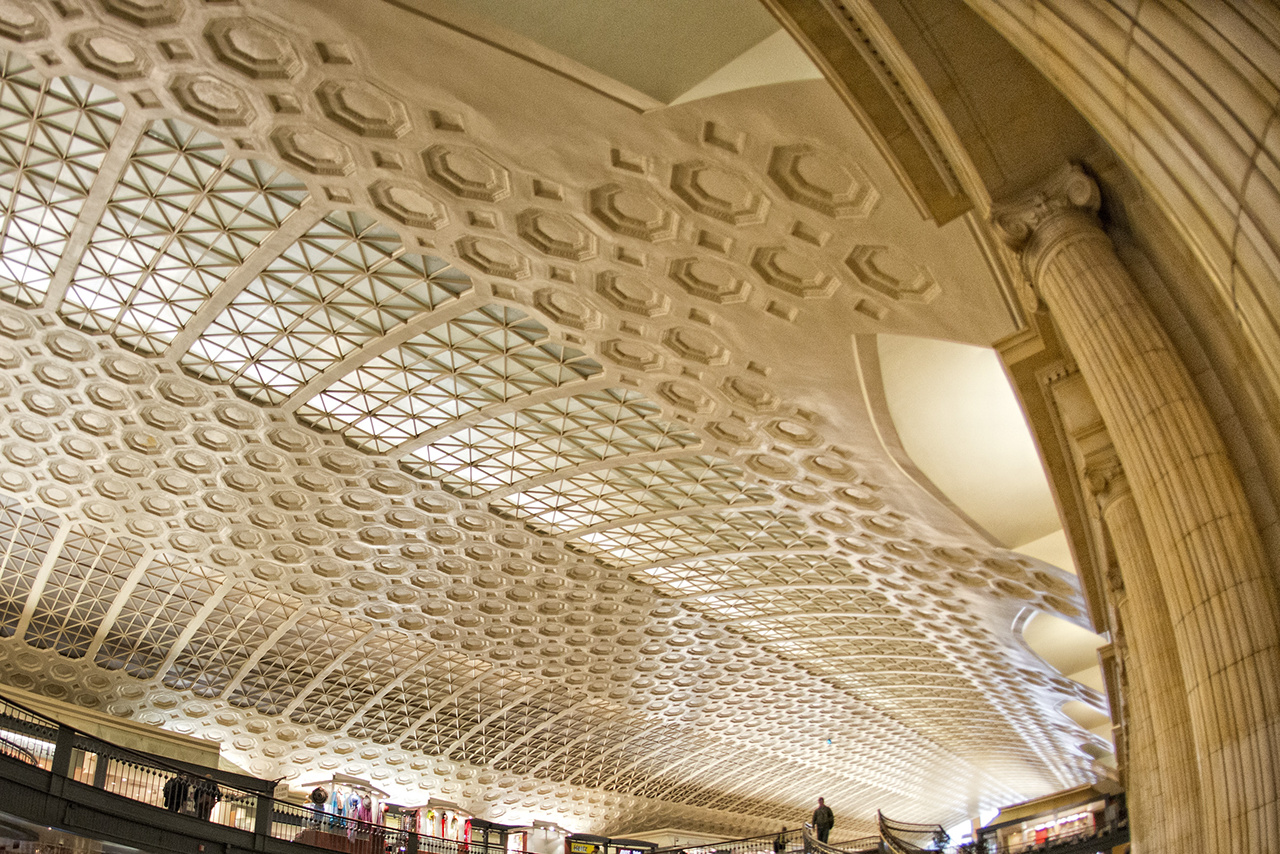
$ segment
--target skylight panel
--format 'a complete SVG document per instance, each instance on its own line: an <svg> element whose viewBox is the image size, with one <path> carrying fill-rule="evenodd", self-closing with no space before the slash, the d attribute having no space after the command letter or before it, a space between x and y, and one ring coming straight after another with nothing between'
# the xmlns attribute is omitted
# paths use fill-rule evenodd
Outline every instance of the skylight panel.
<svg viewBox="0 0 1280 854"><path fill-rule="evenodd" d="M298 411L299 416L319 427L340 432L355 444L376 451L388 450L435 427L491 404L501 403L600 374L602 366L582 352L550 341L547 329L518 309L490 304L422 334L387 353L374 358L319 393Z"/></svg>
<svg viewBox="0 0 1280 854"><path fill-rule="evenodd" d="M698 435L658 419L661 409L638 393L620 389L609 389L538 404L450 434L404 457L402 464L421 475L439 479L443 486L464 495L475 496L525 480L575 466L631 455L699 445Z"/></svg>
<svg viewBox="0 0 1280 854"><path fill-rule="evenodd" d="M263 402L279 403L306 382L376 338L472 289L469 276L438 258L406 253L397 234L372 218L353 212L336 212L325 218L263 270L204 331L181 361L186 368L203 377L229 383L248 396Z"/></svg>
<svg viewBox="0 0 1280 854"><path fill-rule="evenodd" d="M526 518L537 529L547 533L569 533L576 529L658 512L710 506L763 503L771 499L768 490L748 485L741 469L725 461L702 456L623 465L537 486L494 502L495 508L519 518Z"/></svg>
<svg viewBox="0 0 1280 854"><path fill-rule="evenodd" d="M122 118L123 106L108 90L68 76L45 81L25 60L15 55L0 53L0 205L4 211L0 234L0 297L31 306L42 302L65 246Z"/></svg>
<svg viewBox="0 0 1280 854"><path fill-rule="evenodd" d="M60 310L69 321L91 330L111 332L126 345L145 352L162 352L216 288L306 200L306 186L289 174L260 161L230 159L218 139L175 119L153 123L140 139L78 266Z"/></svg>
<svg viewBox="0 0 1280 854"><path fill-rule="evenodd" d="M706 554L747 551L783 551L795 549L825 549L829 544L821 535L813 533L799 516L767 509L715 514L694 514L640 523L585 536L575 541L583 548L620 565L629 565Z"/></svg>
<svg viewBox="0 0 1280 854"><path fill-rule="evenodd" d="M181 635L207 600L215 594L224 577L220 572L164 553L159 553L154 556L112 623L95 657L95 664L109 670L121 669L138 680L153 678Z"/></svg>

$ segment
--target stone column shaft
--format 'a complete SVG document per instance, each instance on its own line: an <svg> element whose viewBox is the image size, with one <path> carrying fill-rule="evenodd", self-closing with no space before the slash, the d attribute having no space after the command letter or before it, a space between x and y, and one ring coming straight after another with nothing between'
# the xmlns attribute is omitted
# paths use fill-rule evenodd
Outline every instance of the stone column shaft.
<svg viewBox="0 0 1280 854"><path fill-rule="evenodd" d="M1117 466L1110 466L1104 489L1098 491L1103 520L1111 538L1124 588L1115 601L1127 648L1124 662L1130 688L1127 704L1131 746L1129 807L1135 835L1145 851L1196 852L1203 850L1202 833L1203 805L1198 764L1186 691L1177 649L1169 642L1174 630L1150 546L1133 496Z"/></svg>
<svg viewBox="0 0 1280 854"><path fill-rule="evenodd" d="M1125 725L1128 739L1128 760L1126 768L1126 795L1131 834L1137 854L1148 851L1157 852L1178 850L1170 847L1162 820L1164 812L1162 805L1166 802L1161 785L1163 778L1156 750L1157 744L1144 684L1140 678L1130 677L1126 679L1126 702L1128 713Z"/></svg>
<svg viewBox="0 0 1280 854"><path fill-rule="evenodd" d="M1280 646L1276 582L1263 555L1258 532L1227 451L1186 370L1097 221L1098 187L1081 169L1066 169L1029 201L997 211L996 224L1020 252L1031 283L1048 306L1093 395L1120 457L1148 538L1169 611L1188 698L1205 808L1205 851L1217 854L1274 850L1280 835ZM1187 804L1166 804L1166 810L1197 808Z"/></svg>

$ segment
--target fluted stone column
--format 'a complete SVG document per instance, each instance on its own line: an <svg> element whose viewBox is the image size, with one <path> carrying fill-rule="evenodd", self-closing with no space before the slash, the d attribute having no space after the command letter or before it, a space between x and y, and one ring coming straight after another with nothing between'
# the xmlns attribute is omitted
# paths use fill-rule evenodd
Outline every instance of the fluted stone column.
<svg viewBox="0 0 1280 854"><path fill-rule="evenodd" d="M1206 852L1274 851L1280 842L1280 641L1276 581L1264 558L1257 529L1227 452L1186 370L1095 218L1100 200L1097 184L1078 167L1070 166L1021 203L996 209L994 222L1021 257L1028 278L1050 310L1093 395L1126 472L1167 603L1185 686L1201 777ZM1198 805L1167 803L1166 814Z"/></svg>
<svg viewBox="0 0 1280 854"><path fill-rule="evenodd" d="M1198 852L1204 850L1201 829L1204 811L1188 701L1177 649L1167 641L1175 633L1156 567L1134 496L1113 452L1090 460L1085 476L1095 496L1112 543L1123 587L1112 595L1125 640L1124 666L1130 688L1127 725L1131 736L1129 810L1135 839L1146 852Z"/></svg>
<svg viewBox="0 0 1280 854"><path fill-rule="evenodd" d="M1125 769L1125 778L1128 814L1133 842L1133 854L1144 854L1179 850L1170 848L1162 824L1164 796L1161 786L1162 778L1156 753L1156 741L1143 683L1140 679L1126 678L1125 684L1128 713L1125 728L1128 739L1128 759Z"/></svg>

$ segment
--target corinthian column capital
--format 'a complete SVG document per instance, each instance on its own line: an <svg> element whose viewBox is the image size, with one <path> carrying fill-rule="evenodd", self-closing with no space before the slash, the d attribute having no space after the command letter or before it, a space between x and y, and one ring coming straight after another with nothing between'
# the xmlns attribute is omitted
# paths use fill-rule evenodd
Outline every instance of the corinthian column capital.
<svg viewBox="0 0 1280 854"><path fill-rule="evenodd" d="M1077 164L1068 164L1020 198L993 206L992 223L1000 238L1021 256L1033 286L1037 283L1037 268L1068 239L1088 233L1102 234L1096 215L1102 202L1097 182Z"/></svg>

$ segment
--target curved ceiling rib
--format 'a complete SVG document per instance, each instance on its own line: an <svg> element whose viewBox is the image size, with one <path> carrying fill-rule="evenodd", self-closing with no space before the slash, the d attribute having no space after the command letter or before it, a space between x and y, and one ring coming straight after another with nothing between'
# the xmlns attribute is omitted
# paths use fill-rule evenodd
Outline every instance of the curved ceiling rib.
<svg viewBox="0 0 1280 854"><path fill-rule="evenodd" d="M62 524L49 543L43 560L36 571L12 635L16 639L25 640L27 631L35 614L39 599L72 530L72 525Z"/></svg>
<svg viewBox="0 0 1280 854"><path fill-rule="evenodd" d="M107 205L121 175L128 165L133 143L145 123L144 117L136 113L127 113L122 118L121 125L105 155L96 167L96 175L72 228L67 236L65 246L49 279L49 283L41 304L56 311L61 305L83 252Z"/></svg>
<svg viewBox="0 0 1280 854"><path fill-rule="evenodd" d="M306 404L316 395L370 361L411 341L423 332L446 323L491 303L491 299L475 293L471 293L432 311L407 322L336 362L296 389L279 406L282 411L293 412Z"/></svg>
<svg viewBox="0 0 1280 854"><path fill-rule="evenodd" d="M440 752L441 757L449 758L454 751L473 737L485 726L497 720L514 708L524 703L531 697L545 690L544 685L536 684L516 696L508 699L497 707L487 716L462 733Z"/></svg>
<svg viewBox="0 0 1280 854"><path fill-rule="evenodd" d="M308 198L297 211L285 218L278 229L262 241L254 252L234 271L225 277L204 302L190 317L170 342L165 354L176 359L184 355L240 293L258 278L270 263L312 229L326 215L327 209L313 198Z"/></svg>
<svg viewBox="0 0 1280 854"><path fill-rule="evenodd" d="M761 585L747 587L741 587L733 588L727 587L679 597L679 601L694 601L722 597L729 597L760 593L780 593L799 590L821 590L826 591L849 590L860 592L865 592L867 588L867 583L856 583L834 584L829 583L813 584Z"/></svg>
<svg viewBox="0 0 1280 854"><path fill-rule="evenodd" d="M265 656L269 654L279 642L303 617L306 613L305 609L298 609L283 619L255 650L240 665L236 672L227 680L220 692L221 696L227 697L235 692Z"/></svg>
<svg viewBox="0 0 1280 854"><path fill-rule="evenodd" d="M104 614L100 623L85 652L85 657L94 661L109 632L114 626L123 611L137 584L155 560L159 557L159 553L149 549L144 552L120 587L114 599Z"/></svg>
<svg viewBox="0 0 1280 854"><path fill-rule="evenodd" d="M192 616L189 622L177 636L159 664L155 667L155 672L168 673L177 660L183 653L200 627L205 623L237 583L237 579L231 575L223 578L216 589L210 592L200 607Z"/></svg>
<svg viewBox="0 0 1280 854"><path fill-rule="evenodd" d="M619 465L640 462L659 462L669 460L681 459L699 451L701 446L697 444L691 444L678 447L656 450L587 462L575 466L554 470L518 481L482 494L478 497L491 502L499 501L515 494L569 478L615 468Z"/></svg>
<svg viewBox="0 0 1280 854"><path fill-rule="evenodd" d="M336 670L342 666L347 658L358 653L363 645L379 634L380 629L370 623L368 630L355 643L345 647L341 655L334 658L328 665L321 668L311 677L309 681L299 689L294 697L279 713L282 717L291 717L313 691L325 684L325 682Z"/></svg>
<svg viewBox="0 0 1280 854"><path fill-rule="evenodd" d="M856 620L873 619L892 621L901 621L901 617L893 616L878 616L859 611L824 611L816 615L811 612L803 611L786 612L781 610L770 614L732 619L719 624L726 627L735 627L754 623L775 622L785 622L798 619L812 619L817 616L827 619L835 618Z"/></svg>

